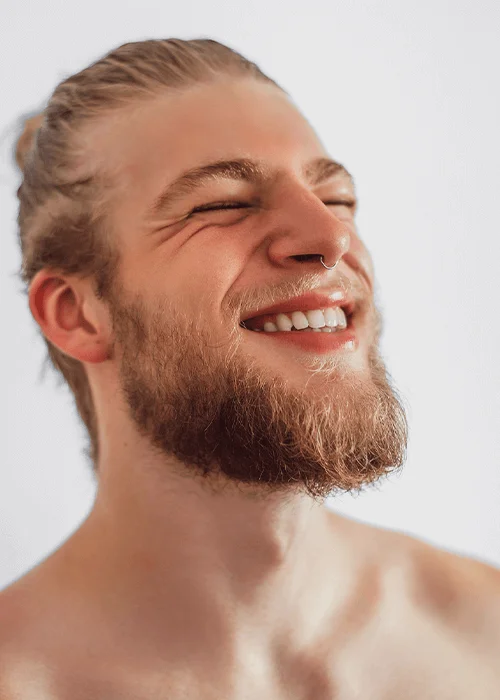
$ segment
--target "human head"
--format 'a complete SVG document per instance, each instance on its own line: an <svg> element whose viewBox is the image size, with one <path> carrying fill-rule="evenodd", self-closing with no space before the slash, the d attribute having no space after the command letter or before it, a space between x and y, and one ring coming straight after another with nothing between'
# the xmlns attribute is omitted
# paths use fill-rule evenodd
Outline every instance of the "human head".
<svg viewBox="0 0 500 700"><path fill-rule="evenodd" d="M107 230L106 205L109 184L81 154L82 136L98 120L130 103L143 101L160 92L172 93L212 80L219 75L248 76L277 85L253 63L231 48L211 39L172 40L149 40L124 44L76 74L62 81L53 92L44 111L28 118L16 145L15 158L24 176L18 192L19 204L18 226L22 255L21 279L28 287L39 270L49 266L64 273L88 276L94 280L96 294L106 299L119 261L119 252ZM78 411L87 429L90 441L89 453L93 466L97 467L99 452L95 409L85 369L82 363L62 352L43 335L48 351L48 358L65 379L74 395Z"/></svg>
<svg viewBox="0 0 500 700"><path fill-rule="evenodd" d="M274 188L266 219L224 239L225 229L235 224L234 210L206 224L213 232L212 245L186 244L174 263L175 244L169 243L170 259L144 252L147 246L135 238L142 223L135 217L145 204L144 192L151 194L167 165L179 172L185 161L194 166L210 152L238 150L251 156L259 152L266 166L292 153L297 139L297 153L326 156L315 135L278 86L253 68L242 73L238 58L238 72L220 70L190 84L165 89L165 82L155 83L152 90L125 91L120 81L114 103L106 90L96 93L85 123L76 100L72 155L52 159L56 188L38 219L40 230L60 234L57 245L53 236L38 261L64 274L92 278L96 297L108 303L114 331L111 359L119 366L120 386L136 427L161 451L210 473L210 456L232 480L257 482L261 476L267 485L305 484L312 495L326 494L333 485L351 489L369 483L400 463L405 440L404 416L387 380L377 349L380 321L368 295L371 279L369 257L355 233L352 208L343 204L333 209L334 216L288 172ZM291 267L291 260L315 257L314 238L328 249L327 261L342 257L351 274L339 274L338 281L354 290L366 323L364 346L352 362L336 357L311 359L307 364L310 375L306 386L291 386L293 382L269 371L282 360L271 352L262 366L244 342L234 312L251 307L250 301L271 302L286 291L300 293L325 280L324 273L311 273L311 266ZM94 430L94 465L98 458L97 419L86 367L76 360L90 412L85 423ZM43 155L43 125L26 165L25 181L38 157L42 169L50 170L51 158ZM228 294L231 273L243 278L241 267L254 245L258 250L247 267L250 286ZM69 266L72 253L67 231L86 239L78 261ZM136 89L138 64L131 59L132 49L120 63ZM109 61L111 85L116 85L116 59ZM164 292L163 281L168 275L181 277ZM37 216L20 216L20 223L31 222L33 232ZM62 362L75 363L70 353L62 353ZM309 242L298 240L304 232L310 225ZM268 264L259 278L257 267L265 260ZM199 286L205 268L209 286ZM104 91L106 106L100 110L99 96ZM213 316L216 303L226 314ZM152 242L161 226L147 234ZM289 363L290 374L303 367ZM293 214L302 219L294 231ZM64 266L53 260L57 253Z"/></svg>

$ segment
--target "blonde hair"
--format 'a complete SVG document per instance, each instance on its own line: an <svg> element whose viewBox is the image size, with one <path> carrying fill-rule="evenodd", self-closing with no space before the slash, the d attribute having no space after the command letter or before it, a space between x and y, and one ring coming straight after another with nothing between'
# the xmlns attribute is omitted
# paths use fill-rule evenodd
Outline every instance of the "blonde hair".
<svg viewBox="0 0 500 700"><path fill-rule="evenodd" d="M86 158L81 134L85 127L133 101L150 98L168 89L175 90L214 80L219 76L250 77L268 82L282 89L253 63L229 47L210 39L183 40L168 39L144 41L124 44L80 72L62 81L56 88L43 112L28 119L16 146L15 157L24 177L18 190L19 206L18 222L22 261L20 275L27 288L40 269L49 268L64 274L91 278L98 298L107 299L119 261L119 254L107 225L106 196L109 184ZM91 460L94 472L98 471L99 448L97 423L92 396L84 365L79 361L63 353L44 336L51 364L61 373L74 395L78 412L87 430L90 442L87 454Z"/></svg>

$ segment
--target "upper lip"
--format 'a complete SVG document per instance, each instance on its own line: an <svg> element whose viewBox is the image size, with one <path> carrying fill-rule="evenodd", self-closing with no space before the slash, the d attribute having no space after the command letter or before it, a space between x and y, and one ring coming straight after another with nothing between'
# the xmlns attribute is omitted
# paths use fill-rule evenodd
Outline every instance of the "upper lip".
<svg viewBox="0 0 500 700"><path fill-rule="evenodd" d="M280 312L284 313L296 311L304 311L329 308L341 307L348 317L353 313L356 305L353 297L345 292L345 290L339 288L337 289L332 289L327 292L310 292L301 296L285 300L277 303L272 306L253 310L246 315L243 321L249 321L256 317Z"/></svg>

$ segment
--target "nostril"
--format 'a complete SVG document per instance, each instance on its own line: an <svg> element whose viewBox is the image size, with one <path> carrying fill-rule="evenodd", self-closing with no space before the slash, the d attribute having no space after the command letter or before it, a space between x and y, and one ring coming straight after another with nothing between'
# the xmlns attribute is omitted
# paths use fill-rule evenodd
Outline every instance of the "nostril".
<svg viewBox="0 0 500 700"><path fill-rule="evenodd" d="M296 260L301 261L307 261L311 259L312 258L321 258L321 255L317 254L305 254L303 255L299 255L293 256Z"/></svg>

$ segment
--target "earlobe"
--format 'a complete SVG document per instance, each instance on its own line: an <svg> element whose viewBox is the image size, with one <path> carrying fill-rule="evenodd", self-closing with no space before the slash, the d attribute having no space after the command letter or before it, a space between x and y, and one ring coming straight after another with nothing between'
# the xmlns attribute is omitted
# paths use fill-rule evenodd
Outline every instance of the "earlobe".
<svg viewBox="0 0 500 700"><path fill-rule="evenodd" d="M102 362L109 358L109 352L101 329L95 319L83 314L83 294L75 284L46 270L42 270L36 275L31 284L29 292L29 302L31 313L47 339L60 350L71 357L81 361L95 363ZM86 310L91 309L90 305L85 305Z"/></svg>
<svg viewBox="0 0 500 700"><path fill-rule="evenodd" d="M110 358L108 348L100 344L98 340L84 346L80 345L71 353L67 353L83 362L86 362L96 364L103 362Z"/></svg>

